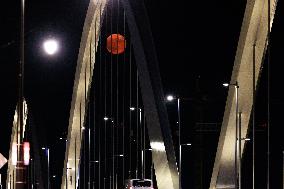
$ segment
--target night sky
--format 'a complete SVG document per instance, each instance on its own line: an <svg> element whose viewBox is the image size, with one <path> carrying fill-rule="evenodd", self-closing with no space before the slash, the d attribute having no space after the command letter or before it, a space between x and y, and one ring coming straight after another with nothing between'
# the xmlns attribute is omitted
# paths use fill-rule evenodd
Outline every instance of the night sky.
<svg viewBox="0 0 284 189"><path fill-rule="evenodd" d="M185 150L184 155L188 159L184 163L184 186L196 186L196 188L208 188L212 170L220 128L226 103L227 89L222 87L222 83L230 81L232 69L246 3L246 0L232 1L225 0L213 1L186 1L144 0L147 8L158 58L163 85L165 94L177 94L182 97L191 98L192 101L182 102L181 107L182 127L183 133L181 137L183 143L193 143L193 148ZM26 42L25 89L25 95L33 120L42 134L41 145L56 146L54 154L63 147L58 138L64 135L68 126L69 115L73 86L74 76L84 20L89 1L61 0L28 0L26 4L26 25L25 38ZM8 151L12 122L17 100L17 77L19 57L19 51L20 1L4 1L0 7L0 22L1 26L0 45L0 79L1 83L0 130L0 152L8 158ZM271 37L271 149L271 182L272 188L280 188L282 179L282 158L284 130L283 112L282 107L284 103L282 85L282 71L284 43L284 6L283 2L279 1L273 25ZM257 95L256 115L257 133L257 158L256 163L258 172L257 177L258 183L257 188L265 188L266 136L267 77L266 72L267 59L264 59L264 68ZM41 45L46 37L53 37L58 39L60 43L60 49L58 54L52 57L45 55ZM174 129L176 120L176 108L174 104L168 104L168 109L170 121ZM244 165L250 169L251 155L251 144L248 144L245 150ZM213 132L198 132L200 123L209 123L214 125ZM60 165L56 158L52 158L54 165ZM173 130L173 138L176 142L177 136ZM247 186L251 185L250 181L244 181ZM248 179L252 176L245 174Z"/></svg>

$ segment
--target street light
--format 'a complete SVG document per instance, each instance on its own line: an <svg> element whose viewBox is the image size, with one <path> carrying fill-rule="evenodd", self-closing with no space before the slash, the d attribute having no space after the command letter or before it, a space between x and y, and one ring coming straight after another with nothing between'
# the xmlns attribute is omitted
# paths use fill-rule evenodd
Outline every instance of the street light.
<svg viewBox="0 0 284 189"><path fill-rule="evenodd" d="M68 166L68 162L66 168L65 185L66 183L65 189L68 189L68 178L66 177L68 177L67 173L68 175L68 168L69 170ZM67 145L68 139L66 138L60 137L59 140L61 140L65 141L65 150L67 150Z"/></svg>
<svg viewBox="0 0 284 189"><path fill-rule="evenodd" d="M146 151L149 150L147 151L152 151L151 147L150 149L143 149L142 152L142 167L143 179L145 179L145 170L146 168L145 169L146 165L145 167L146 161ZM151 176L152 174L152 169L151 171ZM152 176L151 177L152 179Z"/></svg>
<svg viewBox="0 0 284 189"><path fill-rule="evenodd" d="M50 173L49 168L49 148L45 147L42 147L42 150L45 150L47 158L47 189L51 188L48 186L50 186L49 171Z"/></svg>
<svg viewBox="0 0 284 189"><path fill-rule="evenodd" d="M102 118L105 120L103 121L107 121L110 120L113 124L114 122L114 120L112 118L104 116L106 117Z"/></svg>
<svg viewBox="0 0 284 189"><path fill-rule="evenodd" d="M108 117L104 117L104 119L106 122L109 118Z"/></svg>
<svg viewBox="0 0 284 189"><path fill-rule="evenodd" d="M99 163L99 161L97 160L91 160L88 162L93 163L94 171L97 171L96 170L96 163L100 164ZM95 181L92 182L93 188L95 188ZM95 172L94 173L94 179L95 177ZM91 184L90 181L89 184Z"/></svg>
<svg viewBox="0 0 284 189"><path fill-rule="evenodd" d="M139 161L138 157L139 149L138 151L139 141L139 136L138 132L139 134L138 128L140 125L141 133L141 146L142 146L142 109L137 107L130 106L129 109L130 109L130 113L136 110L137 110L137 117L139 120L139 124L137 119L137 121L136 130L137 128L136 133L137 133L136 138L137 142L136 140L137 148L136 146L137 150L137 160L135 174L136 172L136 178L138 178L138 161ZM143 178L143 151L142 147L141 148L141 156L142 176Z"/></svg>
<svg viewBox="0 0 284 189"><path fill-rule="evenodd" d="M130 110L133 111L135 110L135 107L130 107Z"/></svg>
<svg viewBox="0 0 284 189"><path fill-rule="evenodd" d="M182 189L181 181L182 171L181 167L182 163L181 165L182 157L182 146L191 146L191 143L186 143L188 144L180 144L179 147L179 189Z"/></svg>
<svg viewBox="0 0 284 189"><path fill-rule="evenodd" d="M166 99L167 99L168 102L170 102L174 100L175 99L177 99L177 105L178 121L178 136L179 134L178 138L179 152L180 152L179 155L179 159L181 159L180 155L181 157L181 128L180 113L180 98L178 97L176 97L172 95L167 95ZM179 189L181 189L181 161L179 161L179 173L180 171L179 178Z"/></svg>
<svg viewBox="0 0 284 189"><path fill-rule="evenodd" d="M172 95L167 95L166 99L168 100L166 101L172 101L176 98Z"/></svg>
<svg viewBox="0 0 284 189"><path fill-rule="evenodd" d="M238 101L238 92L239 88L238 81L234 82L236 83L223 83L223 86L226 87L234 86L235 88L235 107L236 105L235 114L236 123L235 128L235 166L235 186L237 186L238 175L239 173L239 189L241 188L241 140L238 140L238 131L239 133L239 138L241 138L241 124L239 124L238 119L239 119L238 114L240 114L240 118L241 117L241 113L239 113ZM237 148L239 144L239 160L238 158L239 164L239 171L237 171Z"/></svg>
<svg viewBox="0 0 284 189"><path fill-rule="evenodd" d="M110 177L110 182L112 179L113 188L116 188L117 189L118 182L117 173L117 168L116 170L116 174L113 170L113 177ZM121 157L124 162L124 154L114 154L112 158L113 158L113 162L116 161L118 162L118 158L120 158Z"/></svg>

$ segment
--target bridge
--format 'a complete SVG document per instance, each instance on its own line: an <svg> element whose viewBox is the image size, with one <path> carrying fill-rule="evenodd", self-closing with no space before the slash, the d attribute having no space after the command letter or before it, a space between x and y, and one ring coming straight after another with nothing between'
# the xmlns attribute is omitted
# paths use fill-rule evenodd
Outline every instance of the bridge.
<svg viewBox="0 0 284 189"><path fill-rule="evenodd" d="M245 6L232 69L227 71L230 75L230 80L223 84L228 90L221 124L198 122L190 140L185 141L181 135L187 135L181 127L189 114L181 113L187 102L189 107L194 103L200 112L201 106L196 105L210 101L204 98L186 97L176 94L170 97L164 92L156 49L151 29L151 23L144 0L94 0L89 2L80 39L80 45L73 80L73 89L70 103L69 122L62 135L58 136L55 145L63 144L64 161L57 160L61 171L53 177L49 158L59 156L47 145L42 145L41 136L46 135L40 132L33 118L33 110L25 99L23 90L24 62L24 25L22 20L21 52L18 105L15 112L11 135L7 168L5 189L36 188L87 189L94 188L123 188L127 179L149 179L153 181L154 188L165 189L198 188L220 189L231 188L253 188L280 186L284 187L284 180L272 178L279 178L279 172L272 174L272 156L283 157L279 150L271 152L273 147L270 143L274 135L270 130L271 115L270 92L270 78L273 73L270 69L271 56L271 35L278 5L277 0L248 0ZM210 174L206 181L202 178L204 168L195 175L191 173L181 176L187 170L186 163L182 163L182 150L193 148L197 151L207 142L202 133L206 133L215 131L215 145L210 145L214 161L207 170ZM258 94L263 94L261 84L266 80L267 101L264 110L257 107ZM260 148L258 144L265 145L265 157L261 164L265 167L263 175L259 173L259 162L256 156ZM258 111L267 111L265 126L261 130L258 124ZM204 162L200 162L197 154L192 162L192 156L187 155L189 161L197 164L189 168L204 166ZM61 183L53 183L52 178L57 178ZM194 180L192 185L186 185L187 180ZM257 142L264 137L267 142ZM24 1L22 1L22 13L24 13ZM201 182L196 178L201 175Z"/></svg>

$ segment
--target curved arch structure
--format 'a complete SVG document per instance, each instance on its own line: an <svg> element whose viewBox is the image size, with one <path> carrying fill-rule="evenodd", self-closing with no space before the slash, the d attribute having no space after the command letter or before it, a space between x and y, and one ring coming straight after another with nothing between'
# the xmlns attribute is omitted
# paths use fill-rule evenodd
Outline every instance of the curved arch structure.
<svg viewBox="0 0 284 189"><path fill-rule="evenodd" d="M255 65L255 80L257 85L261 73L261 69L267 45L268 27L268 4L266 0L248 0L247 3L239 40L233 69L231 79L231 83L235 83L238 82L239 88L239 99L238 97L239 112L241 112L241 123L242 127L241 132L241 137L246 137L252 109L253 97L253 86L252 82L253 78L253 47L255 44L255 58L256 56ZM230 188L232 189L237 187L235 181L235 169L234 165L235 157L235 139L236 119L235 115L236 103L236 96L234 88L230 88L228 94L219 140L218 147L216 154L215 161L210 184L210 189L221 189ZM277 3L277 0L271 0L270 9L271 7L271 23L270 27L272 27L273 20ZM242 149L241 153L243 153L243 149L244 143L242 143Z"/></svg>
<svg viewBox="0 0 284 189"><path fill-rule="evenodd" d="M87 13L82 34L75 76L73 91L70 114L66 149L65 156L64 167L61 188L77 188L78 184L79 171L80 160L81 142L84 126L86 115L85 108L88 102L88 96L85 94L88 94L90 88L94 65L95 63L95 55L99 37L100 28L96 26L101 26L101 20L103 11L106 4L106 0L90 0L90 2Z"/></svg>
<svg viewBox="0 0 284 189"><path fill-rule="evenodd" d="M152 153L157 181L158 189L178 189L178 174L174 150L169 123L165 106L157 59L155 52L146 10L142 0L129 1L127 0L121 0L125 9L127 21L130 29L131 38L132 38L137 67L140 77L140 83L143 102L145 108L148 131L151 146L153 150ZM61 189L68 188L77 188L78 184L80 157L82 131L85 121L86 116L85 108L88 102L88 90L89 92L95 61L95 55L99 37L101 23L102 23L101 17L107 2L106 0L91 0L89 5L87 14L84 25L78 58L73 91L69 122L67 141L64 166ZM163 148L156 148L157 144ZM87 87L85 90L85 82Z"/></svg>

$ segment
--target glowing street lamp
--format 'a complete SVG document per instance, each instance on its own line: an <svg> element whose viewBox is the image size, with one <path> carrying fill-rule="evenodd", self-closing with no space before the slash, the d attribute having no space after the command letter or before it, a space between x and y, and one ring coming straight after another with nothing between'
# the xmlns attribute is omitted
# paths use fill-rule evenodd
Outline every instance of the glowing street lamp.
<svg viewBox="0 0 284 189"><path fill-rule="evenodd" d="M109 118L108 117L104 117L104 119L106 122Z"/></svg>
<svg viewBox="0 0 284 189"><path fill-rule="evenodd" d="M181 189L181 145L182 147L181 140L181 127L180 112L180 98L178 97L172 96L174 95L168 95L166 98L166 99L168 102L172 102L173 100L177 99L177 105L178 121L178 133L179 137L178 137L179 153L179 189Z"/></svg>
<svg viewBox="0 0 284 189"><path fill-rule="evenodd" d="M172 95L168 95L166 98L167 102L168 100L169 102L174 100L176 98Z"/></svg>
<svg viewBox="0 0 284 189"><path fill-rule="evenodd" d="M135 110L135 107L130 107L130 110L133 111Z"/></svg>
<svg viewBox="0 0 284 189"><path fill-rule="evenodd" d="M191 143L187 143L185 144L180 144L179 147L179 189L182 189L181 181L182 173L182 161L181 163L182 159L182 146L191 146Z"/></svg>
<svg viewBox="0 0 284 189"><path fill-rule="evenodd" d="M44 51L49 55L53 55L57 52L59 47L58 42L54 39L50 39L46 40L43 44Z"/></svg>
<svg viewBox="0 0 284 189"><path fill-rule="evenodd" d="M50 170L49 169L50 164L49 160L50 162L50 157L49 148L47 147L42 147L42 150L44 150L46 154L47 158L47 189L51 188L50 187L50 182L49 177L50 175L49 174Z"/></svg>

